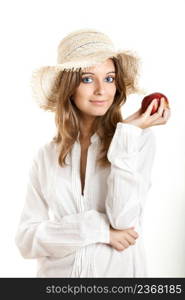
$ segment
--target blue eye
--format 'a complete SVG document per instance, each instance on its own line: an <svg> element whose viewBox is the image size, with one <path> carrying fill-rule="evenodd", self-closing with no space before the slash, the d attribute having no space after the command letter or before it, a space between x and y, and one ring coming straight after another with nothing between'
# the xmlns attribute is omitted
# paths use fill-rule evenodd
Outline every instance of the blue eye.
<svg viewBox="0 0 185 300"><path fill-rule="evenodd" d="M84 77L83 79L82 77L82 82L85 83L91 83L92 82L92 78L88 77ZM113 77L109 76L105 78L108 79L107 82L111 83L116 79Z"/></svg>
<svg viewBox="0 0 185 300"><path fill-rule="evenodd" d="M114 78L110 76L108 77L107 78L107 79L111 79L111 81L107 81L111 83L114 81Z"/></svg>
<svg viewBox="0 0 185 300"><path fill-rule="evenodd" d="M90 81L85 81L89 79L92 80L92 78L88 77L84 77L83 79L82 77L82 82L87 83L92 82Z"/></svg>

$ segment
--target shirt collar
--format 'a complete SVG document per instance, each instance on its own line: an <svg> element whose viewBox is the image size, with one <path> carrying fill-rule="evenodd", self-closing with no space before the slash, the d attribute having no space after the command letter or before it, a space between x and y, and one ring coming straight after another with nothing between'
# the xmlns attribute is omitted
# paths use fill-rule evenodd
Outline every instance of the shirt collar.
<svg viewBox="0 0 185 300"><path fill-rule="evenodd" d="M95 133L91 136L90 140L92 144L93 143L96 142L99 138L99 137L97 133Z"/></svg>
<svg viewBox="0 0 185 300"><path fill-rule="evenodd" d="M91 143L94 143L98 141L99 139L99 137L97 133L95 132L90 138ZM79 139L80 133L78 133L77 140L78 144L79 143Z"/></svg>

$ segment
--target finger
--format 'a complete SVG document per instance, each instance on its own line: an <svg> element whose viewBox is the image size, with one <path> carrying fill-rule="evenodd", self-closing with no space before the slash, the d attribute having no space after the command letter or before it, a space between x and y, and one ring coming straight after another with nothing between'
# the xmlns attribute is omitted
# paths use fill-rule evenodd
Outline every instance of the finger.
<svg viewBox="0 0 185 300"><path fill-rule="evenodd" d="M118 241L115 245L115 249L119 251L121 251L125 250L125 248L123 244L119 242Z"/></svg>
<svg viewBox="0 0 185 300"><path fill-rule="evenodd" d="M150 119L152 121L150 122L155 122L157 120L162 117L164 110L164 99L162 96L160 103L160 105L157 111L155 111L157 112L153 114ZM162 120L158 121L161 122L161 121ZM154 123L152 124L153 126L154 124ZM156 124L157 126L157 123L155 123Z"/></svg>
<svg viewBox="0 0 185 300"><path fill-rule="evenodd" d="M164 111L165 103L164 105L165 100L163 96L160 100L160 104L158 109L157 112L159 115L159 116L163 116L162 115Z"/></svg>
<svg viewBox="0 0 185 300"><path fill-rule="evenodd" d="M147 108L145 112L143 113L147 116L150 116L154 105L158 105L156 104L158 103L156 99L153 99L150 104Z"/></svg>
<svg viewBox="0 0 185 300"><path fill-rule="evenodd" d="M135 238L135 239L139 237L138 233L136 231L132 230L129 230L127 231L129 234L130 235L134 238Z"/></svg>
<svg viewBox="0 0 185 300"><path fill-rule="evenodd" d="M159 118L154 121L152 125L161 125L166 124L170 117L171 113L169 109L165 109L162 117Z"/></svg>
<svg viewBox="0 0 185 300"><path fill-rule="evenodd" d="M128 241L124 239L125 240L120 240L119 242L125 247L123 248L128 248L130 245Z"/></svg>
<svg viewBox="0 0 185 300"><path fill-rule="evenodd" d="M168 113L166 109L164 109L162 117L164 120L165 121L167 121L168 115Z"/></svg>
<svg viewBox="0 0 185 300"><path fill-rule="evenodd" d="M127 238L127 242L131 245L134 245L136 243L136 239L132 237L132 236L128 234Z"/></svg>
<svg viewBox="0 0 185 300"><path fill-rule="evenodd" d="M136 112L136 116L137 116L141 115L142 111L142 107L140 107Z"/></svg>
<svg viewBox="0 0 185 300"><path fill-rule="evenodd" d="M167 108L164 110L163 117L165 120L166 121L168 121L171 115L171 110Z"/></svg>

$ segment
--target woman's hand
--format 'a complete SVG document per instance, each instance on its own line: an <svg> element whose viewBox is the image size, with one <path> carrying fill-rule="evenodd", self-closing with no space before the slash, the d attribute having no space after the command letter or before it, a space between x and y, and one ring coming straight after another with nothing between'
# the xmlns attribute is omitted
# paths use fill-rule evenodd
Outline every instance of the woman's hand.
<svg viewBox="0 0 185 300"><path fill-rule="evenodd" d="M162 96L160 103L160 105L157 111L157 112L152 115L151 114L153 106L156 100L156 99L153 100L148 107L144 113L142 113L141 108L132 115L125 119L123 122L124 123L132 124L141 128L142 129L157 125L161 125L166 124L169 119L171 114L170 109L165 107L164 101L165 101L163 97Z"/></svg>
<svg viewBox="0 0 185 300"><path fill-rule="evenodd" d="M119 251L122 251L129 247L130 245L134 245L135 243L135 241L138 237L138 235L136 231L134 231L134 227L128 228L129 229L119 230L115 229L111 227L110 228L110 243L108 244L114 248Z"/></svg>

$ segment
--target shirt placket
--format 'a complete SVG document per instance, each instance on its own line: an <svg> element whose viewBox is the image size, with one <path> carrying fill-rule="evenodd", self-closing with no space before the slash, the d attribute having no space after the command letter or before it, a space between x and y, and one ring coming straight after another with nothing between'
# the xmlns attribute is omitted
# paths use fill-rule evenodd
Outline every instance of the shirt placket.
<svg viewBox="0 0 185 300"><path fill-rule="evenodd" d="M89 209L89 202L91 196L90 193L90 188L91 178L93 175L95 156L95 145L91 144L88 149L87 158L86 169L85 180L84 191L84 195L82 195L81 183L80 172L80 167L81 147L79 142L75 142L72 153L72 185L73 193L77 206L78 212L83 212ZM74 265L72 273L72 277L84 277L86 273L89 273L91 261L92 251L93 247L84 247L76 252Z"/></svg>

